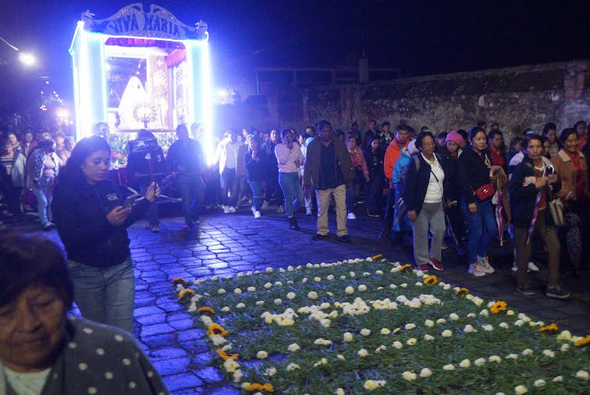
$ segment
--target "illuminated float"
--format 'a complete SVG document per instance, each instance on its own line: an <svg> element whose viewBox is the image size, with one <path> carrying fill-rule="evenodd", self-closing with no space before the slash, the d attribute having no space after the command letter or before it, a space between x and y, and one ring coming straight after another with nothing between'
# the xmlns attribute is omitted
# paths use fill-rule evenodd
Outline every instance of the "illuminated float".
<svg viewBox="0 0 590 395"><path fill-rule="evenodd" d="M208 158L212 157L213 149L212 127L213 119L213 105L211 99L211 70L207 26L202 20L193 27L187 26L162 7L153 4L146 13L142 4L138 3L125 7L108 19L95 19L90 10L83 13L75 32L70 51L73 61L77 139L92 135L95 123L107 122L110 129L110 141L114 151L122 156L127 140L134 139L137 131L145 128L154 133L165 150L175 140L174 131L179 124L186 124L189 130L199 124L199 139Z"/></svg>

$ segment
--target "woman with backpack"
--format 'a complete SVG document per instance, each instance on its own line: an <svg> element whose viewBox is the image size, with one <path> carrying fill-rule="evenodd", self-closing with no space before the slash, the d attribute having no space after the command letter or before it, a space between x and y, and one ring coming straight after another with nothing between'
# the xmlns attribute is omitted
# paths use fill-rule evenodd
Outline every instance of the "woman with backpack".
<svg viewBox="0 0 590 395"><path fill-rule="evenodd" d="M442 261L442 251L441 247L445 232L444 199L444 186L445 174L440 156L434 153L436 145L432 132L420 132L416 138L416 146L420 152L410 161L405 182L404 198L409 218L413 223L413 238L415 263L420 270L428 270L432 268L436 270L443 270ZM429 229L432 234L432 241L429 253Z"/></svg>

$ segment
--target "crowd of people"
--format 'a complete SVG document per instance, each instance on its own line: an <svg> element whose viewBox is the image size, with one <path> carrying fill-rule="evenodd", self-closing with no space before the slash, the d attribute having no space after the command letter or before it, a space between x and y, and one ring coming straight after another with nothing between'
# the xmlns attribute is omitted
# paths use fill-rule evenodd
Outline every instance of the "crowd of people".
<svg viewBox="0 0 590 395"><path fill-rule="evenodd" d="M219 139L213 160L208 163L200 142L199 128L179 125L176 130L177 139L165 155L153 133L143 129L129 145L127 173L131 182L143 195L154 194L154 184L180 197L186 228L194 227L203 209L219 207L226 214L236 213L243 206L249 207L257 220L273 206L278 213L284 213L290 229L299 230L298 215L317 215L317 229L313 241L329 238L328 214L335 211L337 241L350 244L346 222L364 216L363 201L367 217L382 218L381 238L396 244L411 238L416 266L421 270L443 270L442 250L453 247L460 256L467 256L469 273L478 277L495 273L489 255L493 241L512 238L514 247L514 270L517 274L519 291L528 296L535 293L526 272L539 270L531 259L532 245L541 242L548 254L549 279L546 295L566 299L570 294L559 285L560 260L567 258L574 273L584 269L589 261L583 246L590 237L589 149L586 123L581 121L559 133L556 124L549 123L538 133L530 128L506 145L498 124L479 124L468 131L456 130L434 134L425 126L418 132L404 122L392 129L388 121L379 125L372 119L363 134L355 122L347 133L341 129L334 130L328 121L322 121L300 133L293 129L273 130L267 133L256 130L229 130ZM17 216L32 192L43 230L57 226L63 239L72 239L71 248L84 250L84 231L68 229L75 221L71 207L117 190L58 193L66 189L67 170L77 151L84 153L74 161L77 172L87 159L89 167L104 162L99 172L106 178L109 168L108 125L100 123L94 129L101 154L94 158L70 137L42 135L35 138L28 130L20 141L14 133L6 136L1 157L3 194L8 212ZM158 203L146 206L148 225L153 232L159 232ZM116 223L139 219L126 207L117 212L106 212ZM101 208L94 216L97 221L100 212L116 206L96 201ZM108 219L103 222L105 235L112 232ZM112 242L108 255L112 258L117 243ZM132 265L119 258L118 264ZM82 219L92 213L83 210Z"/></svg>

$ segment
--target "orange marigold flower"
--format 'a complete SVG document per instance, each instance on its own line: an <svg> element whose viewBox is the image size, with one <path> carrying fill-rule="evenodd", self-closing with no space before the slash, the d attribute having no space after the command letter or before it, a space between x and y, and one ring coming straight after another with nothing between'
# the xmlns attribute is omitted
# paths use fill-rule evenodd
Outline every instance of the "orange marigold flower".
<svg viewBox="0 0 590 395"><path fill-rule="evenodd" d="M465 288L459 288L456 292L457 295L466 294L470 293L469 292L469 289Z"/></svg>
<svg viewBox="0 0 590 395"><path fill-rule="evenodd" d="M223 337L227 336L229 333L224 327L218 324L214 323L215 324L211 324L208 328L208 335L211 336L219 335Z"/></svg>
<svg viewBox="0 0 590 395"><path fill-rule="evenodd" d="M574 343L575 346L580 347L584 346L590 343L590 335L587 335L587 336L578 341Z"/></svg>
<svg viewBox="0 0 590 395"><path fill-rule="evenodd" d="M177 277L172 280L172 283L175 285L182 284L180 285L187 286L188 284L188 283L185 279L181 277Z"/></svg>
<svg viewBox="0 0 590 395"><path fill-rule="evenodd" d="M178 300L181 301L188 296L188 297L192 297L195 293L192 289L184 289L179 293L178 298Z"/></svg>
<svg viewBox="0 0 590 395"><path fill-rule="evenodd" d="M378 254L372 257L373 261L375 261L380 260L383 256L382 254Z"/></svg>
<svg viewBox="0 0 590 395"><path fill-rule="evenodd" d="M200 312L207 312L211 314L215 314L215 310L213 308L206 306L202 307L199 307L198 310Z"/></svg>
<svg viewBox="0 0 590 395"><path fill-rule="evenodd" d="M410 269L412 266L410 264L406 264L402 266L401 265L400 271L407 270L405 269Z"/></svg>
<svg viewBox="0 0 590 395"><path fill-rule="evenodd" d="M228 354L224 351L221 349L217 349L217 354L220 355L218 356L224 360L224 361L229 359L236 360L239 358L238 354Z"/></svg>
<svg viewBox="0 0 590 395"><path fill-rule="evenodd" d="M503 301L498 301L490 308L490 312L494 313L492 314L497 314L501 312L502 311L506 310L507 306L507 303Z"/></svg>
<svg viewBox="0 0 590 395"><path fill-rule="evenodd" d="M555 323L553 323L547 326L543 327L542 327L537 331L541 332L557 332L559 328L558 327Z"/></svg>
<svg viewBox="0 0 590 395"><path fill-rule="evenodd" d="M434 275L430 275L424 279L423 283L427 285L436 284L438 281L437 277Z"/></svg>
<svg viewBox="0 0 590 395"><path fill-rule="evenodd" d="M272 384L268 383L261 385L263 384L256 383L252 383L246 387L246 390L251 392L256 391L262 391L271 393L274 392L274 388L273 388Z"/></svg>

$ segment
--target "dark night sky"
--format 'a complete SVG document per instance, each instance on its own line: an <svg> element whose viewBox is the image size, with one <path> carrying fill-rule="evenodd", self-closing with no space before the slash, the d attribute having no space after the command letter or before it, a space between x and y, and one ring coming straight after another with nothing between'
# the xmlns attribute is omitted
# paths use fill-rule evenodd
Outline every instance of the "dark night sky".
<svg viewBox="0 0 590 395"><path fill-rule="evenodd" d="M590 58L590 1L430 1L354 0L277 1L261 0L157 0L158 4L172 12L183 22L190 25L202 18L208 23L216 69L227 70L269 66L321 67L355 63L356 56L364 49L372 67L400 67L404 76L431 74ZM90 9L100 19L108 17L133 1L63 0L44 1L26 0L4 0L0 21L0 35L21 48L38 54L41 64L36 72L49 75L66 96L71 92L71 68L68 50L75 27L81 12ZM13 54L0 42L0 57L8 61ZM148 10L150 2L144 2Z"/></svg>

